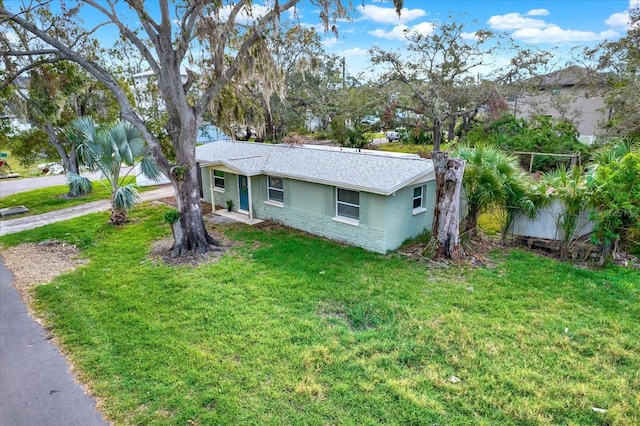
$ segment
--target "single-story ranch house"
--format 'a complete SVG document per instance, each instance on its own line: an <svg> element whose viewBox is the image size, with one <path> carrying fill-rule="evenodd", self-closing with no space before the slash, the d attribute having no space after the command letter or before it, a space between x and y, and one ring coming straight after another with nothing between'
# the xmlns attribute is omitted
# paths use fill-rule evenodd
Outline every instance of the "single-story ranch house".
<svg viewBox="0 0 640 426"><path fill-rule="evenodd" d="M435 202L435 174L432 161L409 154L393 154L374 151L357 151L352 149L311 146L298 146L222 141L218 141L196 147L196 160L201 166L203 198L215 206L225 206L232 202L233 210L247 215L249 219L267 219L314 234L381 253L396 249L406 240L431 229Z"/></svg>

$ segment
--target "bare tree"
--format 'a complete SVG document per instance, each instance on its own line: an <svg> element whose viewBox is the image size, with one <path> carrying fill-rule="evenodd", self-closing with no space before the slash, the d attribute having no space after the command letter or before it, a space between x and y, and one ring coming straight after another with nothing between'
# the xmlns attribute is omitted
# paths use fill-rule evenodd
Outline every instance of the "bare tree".
<svg viewBox="0 0 640 426"><path fill-rule="evenodd" d="M436 27L432 33L406 32L409 56L397 51L391 52L376 48L371 51L373 63L387 67L382 80L400 82L410 94L405 104L400 99L395 106L422 117L433 135L434 146L432 155L436 174L437 191L432 234L436 244L436 256L457 259L463 258L464 254L459 243L459 197L465 161L453 158L440 148L444 131L447 130L449 140L453 139L456 125L461 121L468 129L471 121L483 106L487 104L495 92L493 84L480 84L480 78L476 71L491 64L498 50L504 47L499 43L493 44L498 35L486 30L476 31L472 38L464 31L466 24L451 22Z"/></svg>
<svg viewBox="0 0 640 426"><path fill-rule="evenodd" d="M15 3L9 4L17 10L9 10L6 2L0 6L0 18L18 25L45 43L46 48L28 52L1 52L5 55L29 55L40 60L67 60L77 63L105 85L115 96L120 107L122 117L133 124L144 136L160 169L170 178L175 190L180 214L178 238L174 241L172 255L183 255L189 252L202 253L208 251L215 242L205 229L200 202L195 155L198 127L204 114L229 85L247 81L258 81L265 94L280 91L282 77L268 50L263 36L267 30L276 28L281 15L296 6L299 0L276 1L267 6L259 6L250 0L228 1L196 0L174 4L168 0L160 0L157 13L152 13L146 2L131 0L120 3L114 0L85 0L81 2L106 19L102 25L114 26L122 39L136 47L157 79L159 92L167 114L164 130L170 139L176 162L171 162L163 151L158 136L148 128L144 118L135 108L117 78L95 58L87 57L77 50L77 42L67 42L56 33L55 26L39 26L25 18L26 7L17 8ZM347 10L340 0L313 0L327 29L331 21L346 16ZM123 18L132 14L139 20L139 28L132 27ZM92 36L96 28L77 33L77 41ZM60 12L51 16L63 17L67 11L63 6ZM402 5L402 0L394 0L398 12ZM46 7L46 3L39 3L30 7Z"/></svg>

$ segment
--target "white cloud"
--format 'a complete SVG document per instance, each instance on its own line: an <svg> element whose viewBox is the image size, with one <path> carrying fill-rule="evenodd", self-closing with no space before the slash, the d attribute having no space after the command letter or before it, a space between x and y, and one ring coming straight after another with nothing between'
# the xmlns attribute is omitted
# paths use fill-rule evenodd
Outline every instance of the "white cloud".
<svg viewBox="0 0 640 426"><path fill-rule="evenodd" d="M394 24L403 24L428 15L423 9L412 9L402 8L400 16L396 12L395 8L388 8L372 5L361 5L356 8L361 14L360 19L373 21L377 23Z"/></svg>
<svg viewBox="0 0 640 426"><path fill-rule="evenodd" d="M537 19L525 17L518 13L511 13L503 15L497 15L491 16L487 22L493 29L506 31L510 30L529 29L537 28L538 29L545 28L549 26L545 21Z"/></svg>
<svg viewBox="0 0 640 426"><path fill-rule="evenodd" d="M338 53L339 56L347 57L360 56L368 56L368 50L357 47L351 49L349 49L339 52Z"/></svg>
<svg viewBox="0 0 640 426"><path fill-rule="evenodd" d="M512 31L511 35L515 39L531 43L557 43L580 42L588 42L601 41L607 38L613 38L621 36L618 32L613 29L599 32L565 29L541 19L532 18L528 16L545 16L549 15L549 11L545 9L534 9L527 12L527 16L524 16L519 13L510 13L503 15L494 15L487 22L493 30ZM606 22L609 26L616 27L623 27L627 25L628 17L622 16L625 14L615 14L610 16ZM640 2L640 0L631 0L636 1Z"/></svg>
<svg viewBox="0 0 640 426"><path fill-rule="evenodd" d="M628 25L629 21L629 16L628 12L624 12L620 13L616 13L612 14L609 18L604 21L608 26L624 28Z"/></svg>
<svg viewBox="0 0 640 426"><path fill-rule="evenodd" d="M461 34L461 38L465 40L474 40L478 39L477 35L475 32L471 33L467 32L462 32Z"/></svg>
<svg viewBox="0 0 640 426"><path fill-rule="evenodd" d="M339 42L337 38L335 37L329 37L331 38L326 38L322 41L322 45L327 48L330 48L334 46Z"/></svg>
<svg viewBox="0 0 640 426"><path fill-rule="evenodd" d="M629 7L626 11L612 14L609 18L604 21L607 25L625 30L629 29L630 22L630 18L629 11L636 8L640 8L640 0L629 0Z"/></svg>
<svg viewBox="0 0 640 426"><path fill-rule="evenodd" d="M432 34L436 26L435 24L427 22L423 22L413 26L410 28L410 32L417 32L424 35L428 35Z"/></svg>
<svg viewBox="0 0 640 426"><path fill-rule="evenodd" d="M421 34L427 35L432 34L435 27L433 23L424 22L410 27L404 24L394 26L392 30L386 31L382 29L378 29L373 31L370 31L367 33L375 37L388 39L391 40L406 40L405 34L408 32L417 32Z"/></svg>
<svg viewBox="0 0 640 426"><path fill-rule="evenodd" d="M528 17L529 16L547 16L549 15L549 11L546 9L533 9L527 12Z"/></svg>
<svg viewBox="0 0 640 426"><path fill-rule="evenodd" d="M512 34L514 38L533 43L540 43L585 42L598 41L619 36L620 34L612 30L609 30L598 33L588 31L568 30L564 30L557 26L552 26L543 29L535 28L525 28L516 30Z"/></svg>

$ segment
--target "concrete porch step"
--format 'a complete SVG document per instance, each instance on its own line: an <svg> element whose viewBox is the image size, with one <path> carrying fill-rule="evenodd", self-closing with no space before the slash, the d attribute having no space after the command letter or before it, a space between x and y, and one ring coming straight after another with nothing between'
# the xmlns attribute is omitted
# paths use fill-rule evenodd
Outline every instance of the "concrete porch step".
<svg viewBox="0 0 640 426"><path fill-rule="evenodd" d="M214 214L221 216L231 219L237 222L240 222L245 224L252 225L259 224L265 221L256 218L250 219L248 215L244 214L234 211L229 211L225 209L216 209Z"/></svg>

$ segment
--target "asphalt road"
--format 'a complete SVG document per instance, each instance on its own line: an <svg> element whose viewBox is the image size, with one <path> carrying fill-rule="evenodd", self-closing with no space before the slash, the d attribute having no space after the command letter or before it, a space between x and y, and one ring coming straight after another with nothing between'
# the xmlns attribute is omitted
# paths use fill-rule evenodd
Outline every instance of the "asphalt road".
<svg viewBox="0 0 640 426"><path fill-rule="evenodd" d="M96 404L73 379L65 359L47 337L44 328L30 317L18 293L14 287L12 275L0 260L0 426L100 426L108 424L96 410Z"/></svg>
<svg viewBox="0 0 640 426"><path fill-rule="evenodd" d="M0 198L2 198L15 193L22 192L34 189L66 184L66 175L62 174L63 175L54 175L28 178L8 179L0 179ZM92 180L99 180L102 176L101 172L96 172L92 173L82 173L82 175L87 177ZM125 175L130 169L129 167L123 167L122 170L121 175Z"/></svg>

